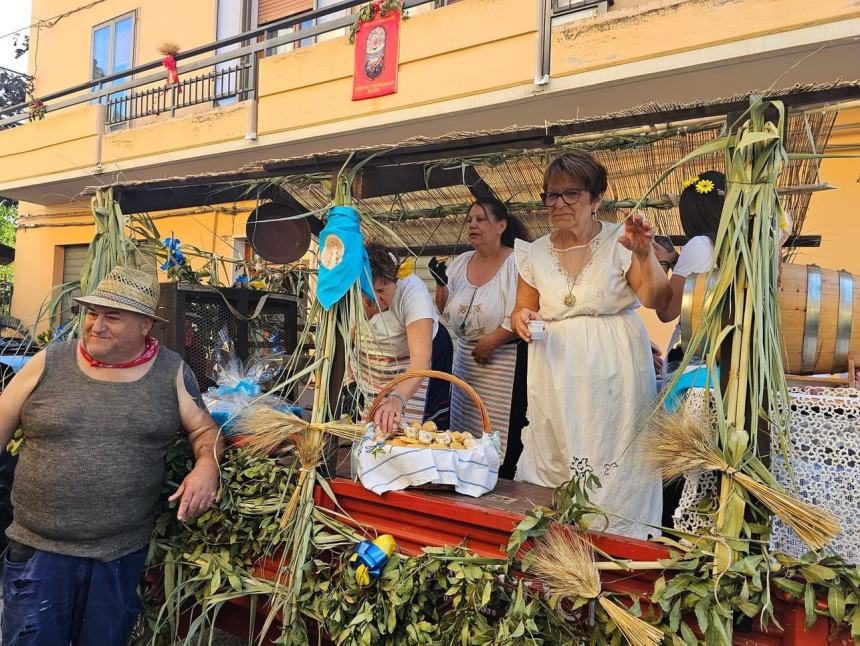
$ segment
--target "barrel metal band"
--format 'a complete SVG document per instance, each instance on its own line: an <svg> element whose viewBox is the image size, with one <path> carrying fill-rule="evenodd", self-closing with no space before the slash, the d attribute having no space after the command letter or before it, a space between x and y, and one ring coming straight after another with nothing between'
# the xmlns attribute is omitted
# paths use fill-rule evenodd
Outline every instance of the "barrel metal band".
<svg viewBox="0 0 860 646"><path fill-rule="evenodd" d="M812 372L816 363L819 337L821 294L821 270L816 266L810 264L807 268L807 298L801 357L801 371L806 372Z"/></svg>
<svg viewBox="0 0 860 646"><path fill-rule="evenodd" d="M693 300L697 274L690 273L685 279L683 290L680 319L681 335L681 341L682 347L687 347L691 341L692 335Z"/></svg>
<svg viewBox="0 0 860 646"><path fill-rule="evenodd" d="M683 290L680 319L681 344L685 351L689 346L692 340L693 334L693 305L695 288L697 281L697 277L705 274L699 274L691 273L686 277ZM701 313L704 308L709 292L711 292L717 280L717 275L715 271L709 273L706 287L701 300L701 305L698 313L701 318Z"/></svg>
<svg viewBox="0 0 860 646"><path fill-rule="evenodd" d="M847 363L853 324L853 305L854 277L852 273L844 271L838 271L839 298L834 356L834 369L838 370Z"/></svg>

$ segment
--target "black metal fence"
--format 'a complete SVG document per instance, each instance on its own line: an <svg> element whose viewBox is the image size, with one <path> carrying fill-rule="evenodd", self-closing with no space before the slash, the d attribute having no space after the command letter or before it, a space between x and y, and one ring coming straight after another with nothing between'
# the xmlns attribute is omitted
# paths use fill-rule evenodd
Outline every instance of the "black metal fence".
<svg viewBox="0 0 860 646"><path fill-rule="evenodd" d="M251 64L247 61L191 77L184 78L176 84L159 86L142 90L125 91L111 96L107 104L107 126L115 126L142 117L162 114L168 112L172 115L179 109L200 104L227 100L235 97L243 101L254 90Z"/></svg>

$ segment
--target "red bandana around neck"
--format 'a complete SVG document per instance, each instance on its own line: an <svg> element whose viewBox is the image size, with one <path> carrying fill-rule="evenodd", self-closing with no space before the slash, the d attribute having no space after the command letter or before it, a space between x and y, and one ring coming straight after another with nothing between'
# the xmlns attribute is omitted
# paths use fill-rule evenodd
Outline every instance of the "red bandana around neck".
<svg viewBox="0 0 860 646"><path fill-rule="evenodd" d="M115 364L109 364L101 362L93 358L87 351L84 346L83 341L79 341L79 350L81 355L87 362L90 366L100 368L132 368L146 363L154 358L158 352L159 346L158 340L151 336L147 336L145 342L145 348L141 355L127 362Z"/></svg>

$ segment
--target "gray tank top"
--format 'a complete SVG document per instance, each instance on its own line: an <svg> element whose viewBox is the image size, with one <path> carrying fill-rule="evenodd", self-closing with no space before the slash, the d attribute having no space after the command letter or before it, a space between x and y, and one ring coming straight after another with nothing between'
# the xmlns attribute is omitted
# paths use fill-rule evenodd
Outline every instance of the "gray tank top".
<svg viewBox="0 0 860 646"><path fill-rule="evenodd" d="M151 369L140 379L129 384L97 381L82 373L76 361L77 341L71 341L48 346L43 374L21 411L21 427L25 439L16 469L13 488L14 520L6 532L9 538L31 547L54 553L110 561L146 546L153 530L163 480L165 453L181 424L175 382L182 359L167 348L161 348Z"/></svg>

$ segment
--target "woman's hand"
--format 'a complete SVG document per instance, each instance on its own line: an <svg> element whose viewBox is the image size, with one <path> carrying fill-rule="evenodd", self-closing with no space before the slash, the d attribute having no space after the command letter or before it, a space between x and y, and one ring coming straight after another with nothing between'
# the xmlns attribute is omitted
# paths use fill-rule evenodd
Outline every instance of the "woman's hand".
<svg viewBox="0 0 860 646"><path fill-rule="evenodd" d="M624 234L618 238L619 243L639 258L642 259L647 258L653 251L653 244L655 232L654 228L649 224L644 214L632 214L627 217L624 224Z"/></svg>
<svg viewBox="0 0 860 646"><path fill-rule="evenodd" d="M399 398L389 395L377 409L374 414L373 421L376 425L378 430L382 431L386 435L390 435L396 431L402 418L402 412L403 405Z"/></svg>
<svg viewBox="0 0 860 646"><path fill-rule="evenodd" d="M662 245L655 242L653 246L655 254L659 263L667 272L677 262L679 255L677 251L667 249Z"/></svg>
<svg viewBox="0 0 860 646"><path fill-rule="evenodd" d="M366 295L362 294L362 304L367 318L370 319L374 316L380 313L377 304L370 299Z"/></svg>
<svg viewBox="0 0 860 646"><path fill-rule="evenodd" d="M524 307L516 311L512 317L512 321L514 325L514 331L524 340L529 343L531 342L531 334L528 327L528 322L532 320L543 320L539 313Z"/></svg>
<svg viewBox="0 0 860 646"><path fill-rule="evenodd" d="M482 364L489 364L491 361L492 354L497 345L493 340L486 336L477 342L471 354L477 363Z"/></svg>

